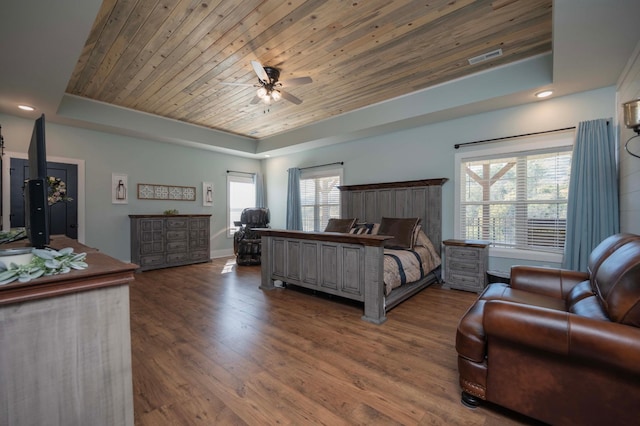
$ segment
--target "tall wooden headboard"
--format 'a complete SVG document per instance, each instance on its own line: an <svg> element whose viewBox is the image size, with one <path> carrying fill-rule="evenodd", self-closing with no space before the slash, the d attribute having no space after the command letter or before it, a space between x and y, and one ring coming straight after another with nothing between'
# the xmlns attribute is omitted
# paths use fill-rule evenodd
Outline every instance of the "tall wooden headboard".
<svg viewBox="0 0 640 426"><path fill-rule="evenodd" d="M424 231L430 239L437 251L441 251L442 233L442 185L449 179L445 178L383 183L340 186L341 196L341 218L357 218L359 222L380 222L382 217L419 217Z"/></svg>

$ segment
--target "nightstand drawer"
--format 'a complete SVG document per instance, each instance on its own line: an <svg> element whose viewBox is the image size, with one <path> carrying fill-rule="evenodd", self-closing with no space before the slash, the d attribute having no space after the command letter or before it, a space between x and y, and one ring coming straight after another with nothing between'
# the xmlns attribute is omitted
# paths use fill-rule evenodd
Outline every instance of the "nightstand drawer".
<svg viewBox="0 0 640 426"><path fill-rule="evenodd" d="M484 281L477 276L471 276L463 275L455 273L451 273L449 279L451 286L462 287L466 287L467 289L480 290L484 289Z"/></svg>
<svg viewBox="0 0 640 426"><path fill-rule="evenodd" d="M451 259L455 259L477 261L480 257L480 251L476 249L464 248L455 247L451 247L448 252Z"/></svg>
<svg viewBox="0 0 640 426"><path fill-rule="evenodd" d="M460 261L454 258L449 261L450 265L449 266L452 272L472 274L477 276L484 269L480 263L476 262Z"/></svg>

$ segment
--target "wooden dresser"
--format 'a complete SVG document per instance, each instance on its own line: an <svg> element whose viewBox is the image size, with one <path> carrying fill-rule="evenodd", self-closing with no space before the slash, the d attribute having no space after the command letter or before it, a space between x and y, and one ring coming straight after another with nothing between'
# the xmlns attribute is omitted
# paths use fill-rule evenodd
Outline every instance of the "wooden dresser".
<svg viewBox="0 0 640 426"><path fill-rule="evenodd" d="M130 215L131 245L131 261L140 266L141 271L210 261L210 213L200 215Z"/></svg>
<svg viewBox="0 0 640 426"><path fill-rule="evenodd" d="M133 280L136 265L124 263L61 235L51 239L51 246L57 248L72 247L74 251L87 253L88 268L58 275L41 277L26 283L14 282L0 286L0 425L134 425L131 359L131 345L129 315L129 282Z"/></svg>
<svg viewBox="0 0 640 426"><path fill-rule="evenodd" d="M487 281L487 273L490 241L478 240L462 240L450 239L443 241L444 249L444 279L445 283L443 287L476 292L480 292L485 288Z"/></svg>

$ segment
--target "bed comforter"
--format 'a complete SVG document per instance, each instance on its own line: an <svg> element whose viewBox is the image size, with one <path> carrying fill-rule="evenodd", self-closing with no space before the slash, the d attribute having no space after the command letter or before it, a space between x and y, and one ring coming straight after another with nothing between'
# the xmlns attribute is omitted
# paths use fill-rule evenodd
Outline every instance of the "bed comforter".
<svg viewBox="0 0 640 426"><path fill-rule="evenodd" d="M441 264L441 259L426 235L422 234L417 240L412 249L384 249L384 273L385 295L389 295L392 290L404 284L418 281L426 276Z"/></svg>

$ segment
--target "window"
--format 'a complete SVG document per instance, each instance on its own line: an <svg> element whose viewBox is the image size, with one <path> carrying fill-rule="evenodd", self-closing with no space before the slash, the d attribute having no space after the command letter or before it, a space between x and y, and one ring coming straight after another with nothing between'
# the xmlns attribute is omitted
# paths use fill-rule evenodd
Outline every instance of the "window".
<svg viewBox="0 0 640 426"><path fill-rule="evenodd" d="M461 239L479 239L491 241L494 253L499 255L501 249L507 249L506 257L511 257L538 260L533 252L544 252L559 255L563 253L566 231L567 202L572 151L573 131L569 136L566 132L562 134L539 136L533 141L523 140L511 141L501 148L483 149L456 155L459 180L457 189L456 234ZM545 259L554 260L553 256Z"/></svg>
<svg viewBox="0 0 640 426"><path fill-rule="evenodd" d="M228 209L227 213L228 219L228 229L227 236L231 238L238 228L233 222L239 221L242 210L248 207L255 207L256 199L256 190L254 177L245 176L227 175L227 179Z"/></svg>
<svg viewBox="0 0 640 426"><path fill-rule="evenodd" d="M324 230L330 218L340 218L340 192L338 188L342 180L342 169L331 169L333 170L311 171L302 171L300 181L302 215L303 231L320 231Z"/></svg>

